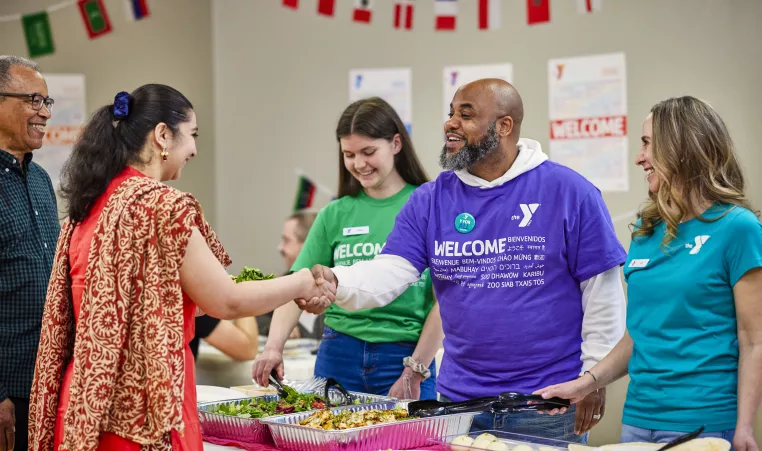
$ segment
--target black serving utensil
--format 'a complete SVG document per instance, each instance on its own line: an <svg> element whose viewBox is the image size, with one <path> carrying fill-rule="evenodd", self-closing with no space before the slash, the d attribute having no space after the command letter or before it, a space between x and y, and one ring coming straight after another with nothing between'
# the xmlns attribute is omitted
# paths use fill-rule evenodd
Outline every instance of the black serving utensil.
<svg viewBox="0 0 762 451"><path fill-rule="evenodd" d="M554 405L558 408L565 407L570 407L571 404L569 400L556 397L545 399L540 395L524 394L513 392L505 392L500 394L500 402L503 403L521 404L530 403L544 403Z"/></svg>
<svg viewBox="0 0 762 451"><path fill-rule="evenodd" d="M278 379L278 375L276 370L277 369L273 368L270 374L269 378L269 382L275 387L280 398L285 399L288 397L288 393Z"/></svg>
<svg viewBox="0 0 762 451"><path fill-rule="evenodd" d="M492 396L457 402L445 402L434 400L413 401L408 404L407 409L409 415L417 417L429 417L450 414L474 412L483 412L490 411L493 403L497 402L500 398Z"/></svg>
<svg viewBox="0 0 762 451"><path fill-rule="evenodd" d="M657 451L663 451L672 448L676 446L694 439L700 435L704 431L705 427L701 426L700 428L690 433L681 436L676 438L669 442L664 446L658 449Z"/></svg>
<svg viewBox="0 0 762 451"><path fill-rule="evenodd" d="M553 398L545 399L540 395L525 394L513 392L506 392L501 394L498 401L493 404L492 409L493 413L503 413L527 411L544 411L562 408L569 408L571 404L569 400L555 397Z"/></svg>
<svg viewBox="0 0 762 451"><path fill-rule="evenodd" d="M329 391L330 388L334 388L338 390L344 397L346 405L350 405L354 403L354 396L347 391L340 383L333 378L329 377L326 381L325 385L324 394L324 399L328 408L332 407L330 402Z"/></svg>

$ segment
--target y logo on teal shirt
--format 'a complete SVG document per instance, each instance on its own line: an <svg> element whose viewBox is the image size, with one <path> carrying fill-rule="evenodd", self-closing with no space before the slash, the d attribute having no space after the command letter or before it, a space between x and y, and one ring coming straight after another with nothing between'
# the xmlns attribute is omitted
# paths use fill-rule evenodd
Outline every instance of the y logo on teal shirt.
<svg viewBox="0 0 762 451"><path fill-rule="evenodd" d="M475 218L468 213L461 213L456 217L455 222L455 229L459 232L464 234L470 232L474 229L475 225Z"/></svg>

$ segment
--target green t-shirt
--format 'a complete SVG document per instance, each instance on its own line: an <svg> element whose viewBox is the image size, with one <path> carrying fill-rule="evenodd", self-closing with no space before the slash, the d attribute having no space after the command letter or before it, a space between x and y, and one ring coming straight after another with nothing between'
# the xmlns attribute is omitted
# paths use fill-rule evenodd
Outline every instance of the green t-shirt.
<svg viewBox="0 0 762 451"><path fill-rule="evenodd" d="M346 196L332 202L320 211L292 268L293 272L319 264L331 267L348 266L360 261L373 259L384 247L387 237L393 228L396 217L416 187L407 184L400 192L386 199L374 199L362 192L355 197ZM332 304L326 312L325 325L337 331L367 342L378 343L404 341L418 341L425 321L434 303L433 292L428 268L419 279L388 306L351 312Z"/></svg>

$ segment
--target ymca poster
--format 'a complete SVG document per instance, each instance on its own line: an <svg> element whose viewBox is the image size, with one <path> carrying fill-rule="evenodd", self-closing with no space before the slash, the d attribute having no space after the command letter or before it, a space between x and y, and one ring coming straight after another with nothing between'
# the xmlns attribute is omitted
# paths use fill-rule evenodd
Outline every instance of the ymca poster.
<svg viewBox="0 0 762 451"><path fill-rule="evenodd" d="M48 121L42 147L34 152L34 161L43 167L50 176L54 189L58 189L62 166L69 156L72 148L78 136L86 121L85 86L85 75L74 74L70 75L45 74L50 98L55 100L51 117Z"/></svg>
<svg viewBox="0 0 762 451"><path fill-rule="evenodd" d="M627 117L627 90L625 57L623 53L549 60L548 65L550 133L550 158L575 170L588 179L602 191L625 191L629 190L628 171Z"/></svg>
<svg viewBox="0 0 762 451"><path fill-rule="evenodd" d="M458 88L463 85L479 79L488 78L498 78L512 83L513 75L513 69L512 64L506 63L501 64L471 65L452 66L445 67L443 71L443 117L445 121L449 118L449 114L450 104Z"/></svg>
<svg viewBox="0 0 762 451"><path fill-rule="evenodd" d="M376 96L382 98L394 108L409 133L411 133L412 123L412 68L385 68L381 69L354 69L349 71L349 103L366 98Z"/></svg>

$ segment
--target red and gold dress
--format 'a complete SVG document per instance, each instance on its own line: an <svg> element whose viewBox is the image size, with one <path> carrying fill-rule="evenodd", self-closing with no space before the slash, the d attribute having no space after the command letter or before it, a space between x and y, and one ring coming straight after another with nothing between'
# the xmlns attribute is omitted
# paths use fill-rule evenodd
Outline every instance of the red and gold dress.
<svg viewBox="0 0 762 451"><path fill-rule="evenodd" d="M78 451L122 450L199 451L203 449L196 404L194 359L188 343L194 338L196 306L182 290L179 275L188 242L194 229L199 231L223 267L230 265L230 259L203 216L200 205L192 196L160 183L128 167L109 184L84 221L74 224L69 220L64 222L58 244L43 317L41 337L30 401L29 427L31 451L56 451L60 448Z"/></svg>

